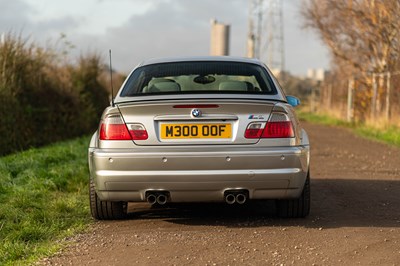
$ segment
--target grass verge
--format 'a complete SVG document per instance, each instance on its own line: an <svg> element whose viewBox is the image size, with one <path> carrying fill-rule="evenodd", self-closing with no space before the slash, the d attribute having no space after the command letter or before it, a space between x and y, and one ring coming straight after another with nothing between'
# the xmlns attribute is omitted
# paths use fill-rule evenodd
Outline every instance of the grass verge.
<svg viewBox="0 0 400 266"><path fill-rule="evenodd" d="M52 254L60 247L59 240L83 230L90 223L87 182L88 178L87 159L87 147L89 139L85 137L74 140L52 145L44 148L34 149L0 158L0 265L12 265L29 264L44 256Z"/></svg>
<svg viewBox="0 0 400 266"><path fill-rule="evenodd" d="M383 142L388 144L393 145L400 147L400 128L394 126L390 126L383 128L375 128L375 127L362 124L351 123L328 116L329 115L311 113L307 112L299 112L298 114L300 119L310 122L318 124L339 126L351 129L352 131L361 136L370 139Z"/></svg>

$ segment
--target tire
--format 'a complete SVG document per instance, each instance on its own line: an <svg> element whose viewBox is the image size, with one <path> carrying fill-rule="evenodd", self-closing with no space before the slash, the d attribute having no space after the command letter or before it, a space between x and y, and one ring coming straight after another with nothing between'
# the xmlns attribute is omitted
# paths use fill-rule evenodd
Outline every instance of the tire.
<svg viewBox="0 0 400 266"><path fill-rule="evenodd" d="M89 190L90 198L90 204L91 214L94 219L99 220L116 220L123 219L127 217L127 202L119 202L103 201L99 199L96 193L94 183L92 179L90 179L90 186Z"/></svg>
<svg viewBox="0 0 400 266"><path fill-rule="evenodd" d="M278 216L282 218L303 218L309 215L310 209L310 197L311 199L310 190L310 177L308 173L303 189L302 193L300 197L296 199L278 200L277 204L277 208Z"/></svg>

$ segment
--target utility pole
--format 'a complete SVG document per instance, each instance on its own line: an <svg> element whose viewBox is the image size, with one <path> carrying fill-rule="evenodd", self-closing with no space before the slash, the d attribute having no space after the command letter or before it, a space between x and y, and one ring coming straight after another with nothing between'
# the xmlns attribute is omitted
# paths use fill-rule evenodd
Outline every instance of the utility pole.
<svg viewBox="0 0 400 266"><path fill-rule="evenodd" d="M386 87L386 98L385 115L386 121L389 121L390 119L390 103L391 85L391 73L389 72L387 72L386 75L387 80L385 81L387 82Z"/></svg>
<svg viewBox="0 0 400 266"><path fill-rule="evenodd" d="M348 83L348 87L347 106L347 122L352 122L354 117L354 104L353 100L354 96L354 80L355 79L351 78Z"/></svg>

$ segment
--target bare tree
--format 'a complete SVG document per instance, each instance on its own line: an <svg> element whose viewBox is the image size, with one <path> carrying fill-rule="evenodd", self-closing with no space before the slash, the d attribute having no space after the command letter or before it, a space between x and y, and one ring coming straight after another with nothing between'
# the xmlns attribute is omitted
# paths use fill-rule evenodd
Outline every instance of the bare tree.
<svg viewBox="0 0 400 266"><path fill-rule="evenodd" d="M359 82L370 89L362 92L371 98L376 97L370 101L370 108L374 111L380 109L383 102L390 103L383 98L383 94L390 93L390 90L383 90L381 84L390 84L390 82L384 83L372 78L373 73L377 77L383 77L384 73L397 72L400 49L399 37L400 37L400 0L303 0L303 8L302 13L305 19L305 25L316 30L325 44L328 46L334 58L333 63L339 66L346 66L347 69L344 78L349 79L356 76ZM390 74L385 78L390 81ZM376 90L372 89L374 85L375 83Z"/></svg>

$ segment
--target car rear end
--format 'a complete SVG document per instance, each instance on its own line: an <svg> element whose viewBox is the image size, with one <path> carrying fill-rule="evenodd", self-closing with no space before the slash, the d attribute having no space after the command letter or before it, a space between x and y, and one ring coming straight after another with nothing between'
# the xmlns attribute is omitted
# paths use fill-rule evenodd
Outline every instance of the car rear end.
<svg viewBox="0 0 400 266"><path fill-rule="evenodd" d="M309 145L306 133L300 126L292 108L276 82L265 67L255 60L207 58L192 60L186 59L150 62L139 67L131 73L115 100L115 105L104 110L98 131L93 135L89 150L89 160L91 184L92 214L96 219L111 219L123 217L126 210L126 202L146 202L163 205L168 202L225 202L229 204L243 204L248 200L277 199L282 209L281 216L302 217L308 215L309 195L303 196L309 173ZM284 206L294 204L301 197L301 206L293 211Z"/></svg>

